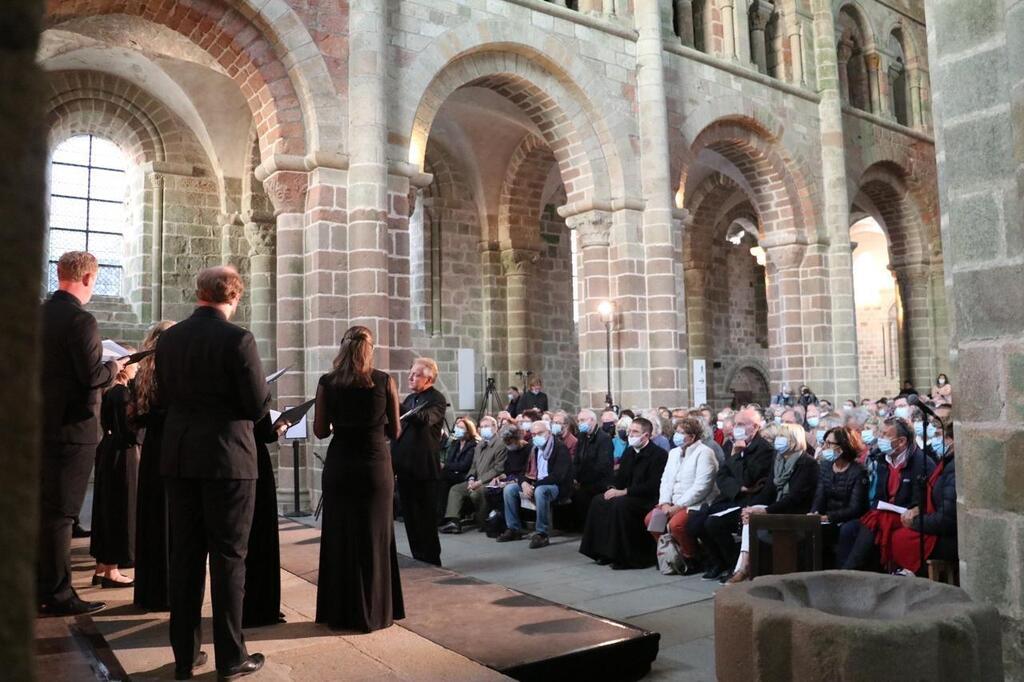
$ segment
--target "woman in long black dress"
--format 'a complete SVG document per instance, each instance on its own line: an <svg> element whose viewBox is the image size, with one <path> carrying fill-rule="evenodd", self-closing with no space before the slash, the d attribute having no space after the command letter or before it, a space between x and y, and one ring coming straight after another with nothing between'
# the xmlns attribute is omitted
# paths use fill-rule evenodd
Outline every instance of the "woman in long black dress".
<svg viewBox="0 0 1024 682"><path fill-rule="evenodd" d="M130 488L135 482L138 463L136 433L129 421L129 409L131 394L127 384L135 377L137 367L133 363L121 369L112 385L103 395L100 414L103 437L97 448L95 470L90 553L97 561L92 583L107 588L131 587L133 582L131 578L120 573L119 566L132 565L134 539L131 534L135 509L128 506L133 496Z"/></svg>
<svg viewBox="0 0 1024 682"><path fill-rule="evenodd" d="M394 619L405 618L393 526L393 506L394 480L387 438L398 439L399 423L397 387L387 374L373 369L373 336L368 328L357 325L345 332L333 371L320 378L316 395L314 433L320 439L332 435L323 473L323 516L318 585L316 621L334 628L369 632L390 626Z"/></svg>
<svg viewBox="0 0 1024 682"><path fill-rule="evenodd" d="M148 611L168 611L168 550L169 535L163 479L160 474L160 457L166 411L159 402L155 380L155 356L151 355L139 362L139 368L135 383L136 420L142 445L139 465L136 512L135 573L134 604ZM160 334L174 324L170 321L160 321L149 331L142 350L155 349Z"/></svg>
<svg viewBox="0 0 1024 682"><path fill-rule="evenodd" d="M253 519L250 531L246 561L245 595L243 602L243 627L248 628L283 623L284 619L280 609L281 592L280 573L280 551L275 477L267 444L275 442L287 425L283 424L276 431L269 414L255 424L254 433L257 451L258 477L256 484Z"/></svg>

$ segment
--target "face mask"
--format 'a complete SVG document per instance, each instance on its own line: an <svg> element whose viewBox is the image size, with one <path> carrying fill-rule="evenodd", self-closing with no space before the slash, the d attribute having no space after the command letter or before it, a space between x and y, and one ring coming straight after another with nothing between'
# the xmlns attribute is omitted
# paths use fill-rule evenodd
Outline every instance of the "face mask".
<svg viewBox="0 0 1024 682"><path fill-rule="evenodd" d="M844 405L844 412L848 412L846 413L852 412L855 408L855 406L851 405Z"/></svg>
<svg viewBox="0 0 1024 682"><path fill-rule="evenodd" d="M782 424L782 420L781 416L778 416L774 417L774 422L777 426Z"/></svg>
<svg viewBox="0 0 1024 682"><path fill-rule="evenodd" d="M946 384L946 379L942 378L939 378L937 383L938 383L939 386L942 386Z"/></svg>
<svg viewBox="0 0 1024 682"><path fill-rule="evenodd" d="M532 390L531 388L531 392L533 395L537 395L541 392L539 388L533 388Z"/></svg>
<svg viewBox="0 0 1024 682"><path fill-rule="evenodd" d="M821 451L821 455L822 459L828 462L834 462L837 458L837 454L836 450L832 449L825 449Z"/></svg>
<svg viewBox="0 0 1024 682"><path fill-rule="evenodd" d="M535 447L539 449L544 447L547 441L546 437L542 435L536 435L532 437L532 442Z"/></svg>
<svg viewBox="0 0 1024 682"><path fill-rule="evenodd" d="M820 417L807 417L807 422L808 426L812 427L817 427L820 422Z"/></svg>
<svg viewBox="0 0 1024 682"><path fill-rule="evenodd" d="M532 422L526 421L525 421L520 424L521 431L525 432L529 432L532 426Z"/></svg>
<svg viewBox="0 0 1024 682"><path fill-rule="evenodd" d="M678 447L683 446L685 442L685 437L683 433L676 432L673 436L673 443Z"/></svg>
<svg viewBox="0 0 1024 682"><path fill-rule="evenodd" d="M590 424L587 422L581 422L579 425L579 429L580 433L584 434L588 434L590 431Z"/></svg>
<svg viewBox="0 0 1024 682"><path fill-rule="evenodd" d="M458 440L460 440L465 437L466 433L466 428L456 427L453 431L453 437Z"/></svg>
<svg viewBox="0 0 1024 682"><path fill-rule="evenodd" d="M563 425L559 423L551 423L551 429L552 434L556 435L560 435L563 429Z"/></svg>
<svg viewBox="0 0 1024 682"><path fill-rule="evenodd" d="M624 441L627 440L627 433L626 429L618 429L616 433L619 439Z"/></svg>
<svg viewBox="0 0 1024 682"><path fill-rule="evenodd" d="M734 440L739 441L744 441L746 438L746 431L745 427L736 426L733 431L733 436Z"/></svg>
<svg viewBox="0 0 1024 682"><path fill-rule="evenodd" d="M643 436L630 436L627 441L629 446L635 449L638 449L643 440Z"/></svg>
<svg viewBox="0 0 1024 682"><path fill-rule="evenodd" d="M914 422L914 429L915 435L920 436L924 435L924 426L923 422Z"/></svg>
<svg viewBox="0 0 1024 682"><path fill-rule="evenodd" d="M822 430L818 430L816 433L816 440L818 444L822 444L824 442L824 438L826 433L826 431Z"/></svg>
<svg viewBox="0 0 1024 682"><path fill-rule="evenodd" d="M510 393L508 394L507 395L508 399L510 402L514 400L515 400L516 397L515 394Z"/></svg>
<svg viewBox="0 0 1024 682"><path fill-rule="evenodd" d="M935 437L928 441L933 451L938 457L942 457L945 453L945 445L943 437Z"/></svg>
<svg viewBox="0 0 1024 682"><path fill-rule="evenodd" d="M875 433L871 430L865 430L861 432L862 438L865 443L870 444L875 441Z"/></svg>
<svg viewBox="0 0 1024 682"><path fill-rule="evenodd" d="M725 422L720 420L716 422L716 425L719 430L723 430L725 426Z"/></svg>
<svg viewBox="0 0 1024 682"><path fill-rule="evenodd" d="M907 419L910 415L910 408L905 406L895 407L895 416L901 419Z"/></svg>
<svg viewBox="0 0 1024 682"><path fill-rule="evenodd" d="M480 432L481 436L486 440L491 440L494 436L494 431L492 427L481 427Z"/></svg>
<svg viewBox="0 0 1024 682"><path fill-rule="evenodd" d="M789 449L789 443L788 439L784 436L777 436L774 440L774 447L776 452L781 454L782 453Z"/></svg>
<svg viewBox="0 0 1024 682"><path fill-rule="evenodd" d="M928 424L927 429L927 435L930 440L936 437L938 433L937 427L933 424Z"/></svg>
<svg viewBox="0 0 1024 682"><path fill-rule="evenodd" d="M892 443L890 439L886 438L878 438L878 447L880 452L884 454L890 454L893 450Z"/></svg>
<svg viewBox="0 0 1024 682"><path fill-rule="evenodd" d="M616 428L614 422L605 422L601 424L601 428L606 434L612 435L616 433Z"/></svg>

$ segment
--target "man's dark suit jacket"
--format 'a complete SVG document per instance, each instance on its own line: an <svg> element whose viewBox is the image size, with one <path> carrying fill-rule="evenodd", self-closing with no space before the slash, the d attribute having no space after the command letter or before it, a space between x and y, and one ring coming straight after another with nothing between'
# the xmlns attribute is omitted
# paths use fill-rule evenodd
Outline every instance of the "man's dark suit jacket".
<svg viewBox="0 0 1024 682"><path fill-rule="evenodd" d="M168 329L159 337L156 352L157 383L161 401L167 408L160 474L171 478L256 479L258 474L254 426L267 412L270 398L254 338L250 332L227 321L219 311L210 307L198 307L190 317Z"/></svg>
<svg viewBox="0 0 1024 682"><path fill-rule="evenodd" d="M432 387L423 392L410 394L402 403L399 414L404 414L421 404L425 406L414 414L402 420L400 438L392 445L392 459L395 472L401 477L412 480L438 480L440 476L440 461L439 457L441 434L447 406L446 397L436 389Z"/></svg>
<svg viewBox="0 0 1024 682"><path fill-rule="evenodd" d="M101 389L110 385L116 377L117 367L114 361L102 362L102 345L95 319L72 294L57 289L42 305L43 352L42 381L44 437L47 441L83 444L98 444L102 434L99 419ZM16 358L8 358L15 363Z"/></svg>

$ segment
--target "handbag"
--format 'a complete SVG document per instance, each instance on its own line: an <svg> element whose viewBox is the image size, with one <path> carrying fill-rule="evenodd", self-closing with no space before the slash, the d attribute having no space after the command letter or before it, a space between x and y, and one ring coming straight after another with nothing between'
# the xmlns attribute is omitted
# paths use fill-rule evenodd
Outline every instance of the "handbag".
<svg viewBox="0 0 1024 682"><path fill-rule="evenodd" d="M675 575L685 573L687 568L685 559L680 552L674 540L669 533L663 533L657 540L656 554L658 569L664 575Z"/></svg>

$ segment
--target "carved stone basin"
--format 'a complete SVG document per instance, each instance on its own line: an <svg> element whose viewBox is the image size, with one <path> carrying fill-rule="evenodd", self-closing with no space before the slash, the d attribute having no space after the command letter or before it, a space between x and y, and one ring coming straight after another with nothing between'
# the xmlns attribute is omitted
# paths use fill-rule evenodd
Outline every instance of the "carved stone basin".
<svg viewBox="0 0 1024 682"><path fill-rule="evenodd" d="M782 681L879 682L884 680L973 681L1002 682L1001 621L995 608L973 602L960 588L927 580L850 571L828 571L768 576L720 590L715 596L715 639L717 678L722 682Z"/></svg>

